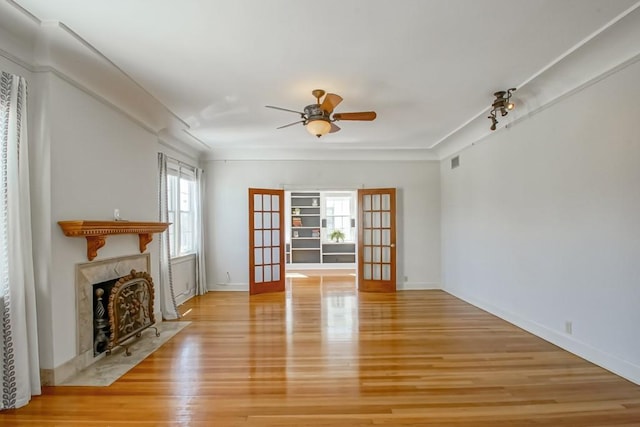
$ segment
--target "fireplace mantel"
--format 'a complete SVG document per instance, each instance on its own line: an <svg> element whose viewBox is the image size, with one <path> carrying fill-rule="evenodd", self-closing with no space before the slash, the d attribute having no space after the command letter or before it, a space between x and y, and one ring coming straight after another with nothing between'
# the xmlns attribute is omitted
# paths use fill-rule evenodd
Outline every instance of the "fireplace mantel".
<svg viewBox="0 0 640 427"><path fill-rule="evenodd" d="M148 244L152 241L154 233L160 233L166 230L170 223L156 222L113 221L74 220L68 221L59 221L58 223L66 237L85 237L87 241L87 257L89 261L93 260L97 255L98 250L106 244L106 236L116 234L138 234L139 238L139 245L140 253L144 252Z"/></svg>

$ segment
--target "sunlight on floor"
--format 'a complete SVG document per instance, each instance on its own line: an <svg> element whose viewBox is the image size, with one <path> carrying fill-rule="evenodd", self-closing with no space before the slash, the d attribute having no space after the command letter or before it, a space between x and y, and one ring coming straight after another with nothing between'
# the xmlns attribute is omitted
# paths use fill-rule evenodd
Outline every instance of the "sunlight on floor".
<svg viewBox="0 0 640 427"><path fill-rule="evenodd" d="M285 276L287 277L285 278L307 278L309 277L305 275L300 273L292 272L287 272Z"/></svg>

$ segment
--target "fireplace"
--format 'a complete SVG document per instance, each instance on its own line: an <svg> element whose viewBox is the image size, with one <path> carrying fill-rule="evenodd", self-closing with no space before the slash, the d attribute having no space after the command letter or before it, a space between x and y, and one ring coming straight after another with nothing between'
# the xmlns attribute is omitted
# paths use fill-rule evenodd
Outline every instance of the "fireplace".
<svg viewBox="0 0 640 427"><path fill-rule="evenodd" d="M93 331L94 317L93 284L120 278L129 274L133 271L150 273L150 254L144 253L152 239L153 234L165 231L170 223L153 222L119 221L71 220L58 222L65 236L76 238L81 237L86 238L87 252L87 261L93 261L96 257L99 249L105 245L107 237L112 235L131 234L138 234L140 255L133 255L79 264L76 265L75 281L76 307L76 356L65 363L52 369L44 368L40 370L42 385L53 385L62 384L67 379L105 356L105 351L94 355L94 340ZM151 298L148 312L153 313L154 302Z"/></svg>
<svg viewBox="0 0 640 427"><path fill-rule="evenodd" d="M126 356L130 355L128 344L132 338L139 338L144 330L151 327L155 330L155 335L159 336L158 329L153 326L155 322L154 307L154 287L152 278L148 273L131 270L130 274L121 278L111 287L108 299L109 303L106 313L108 317L108 323L104 321L104 317L96 317L96 332L94 342L94 353L99 340L107 343L106 354L110 354L113 348L120 345L124 347ZM103 306L98 304L96 314L104 314ZM97 297L102 297L103 289L99 287L96 291ZM108 337L106 331L106 325L109 330Z"/></svg>
<svg viewBox="0 0 640 427"><path fill-rule="evenodd" d="M76 357L53 370L43 369L41 373L43 385L54 385L62 383L68 378L104 357L105 353L94 355L94 346L93 327L94 321L93 306L94 284L112 280L116 280L131 273L131 270L150 273L151 269L149 253L126 256L78 264L76 266L75 282L76 292Z"/></svg>

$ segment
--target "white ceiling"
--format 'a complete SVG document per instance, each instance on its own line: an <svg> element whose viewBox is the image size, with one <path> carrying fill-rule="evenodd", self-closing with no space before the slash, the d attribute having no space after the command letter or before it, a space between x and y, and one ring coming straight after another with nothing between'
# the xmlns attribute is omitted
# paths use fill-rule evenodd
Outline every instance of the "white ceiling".
<svg viewBox="0 0 640 427"><path fill-rule="evenodd" d="M154 0L11 0L44 23L57 20L111 61L188 125L188 132L213 150L322 148L359 149L422 149L428 151L447 141L467 123L487 113L494 91L524 84L635 5L637 0L326 0L318 3L295 0ZM378 117L374 122L339 122L342 131L316 139L299 124L276 131L277 127L300 119L297 114L269 109L264 105L274 105L298 111L315 102L310 92L317 87L344 97L336 112L376 110ZM519 91L515 93L516 104L526 103L527 99L518 99Z"/></svg>

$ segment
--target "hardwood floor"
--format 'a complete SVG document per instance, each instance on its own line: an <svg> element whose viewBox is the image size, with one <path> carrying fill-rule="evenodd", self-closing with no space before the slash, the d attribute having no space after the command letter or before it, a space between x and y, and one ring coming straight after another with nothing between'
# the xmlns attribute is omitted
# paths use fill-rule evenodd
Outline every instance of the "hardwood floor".
<svg viewBox="0 0 640 427"><path fill-rule="evenodd" d="M351 275L290 279L285 294L210 293L187 302L180 310L192 324L110 387L50 387L23 409L0 412L0 426L372 426L640 426L640 387L610 373L441 291L406 291L393 294L357 294Z"/></svg>

